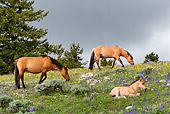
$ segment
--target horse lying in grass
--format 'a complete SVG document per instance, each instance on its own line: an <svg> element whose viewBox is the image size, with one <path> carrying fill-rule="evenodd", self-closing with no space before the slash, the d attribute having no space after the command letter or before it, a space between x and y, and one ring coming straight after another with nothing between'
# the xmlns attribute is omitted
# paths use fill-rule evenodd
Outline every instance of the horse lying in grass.
<svg viewBox="0 0 170 114"><path fill-rule="evenodd" d="M139 93L138 92L139 87L140 88L145 90L146 92L147 89L142 78L143 77L139 77L139 79L133 82L132 82L130 86L116 87L112 89L109 95L113 97L118 97L133 96L138 96L141 94Z"/></svg>
<svg viewBox="0 0 170 114"><path fill-rule="evenodd" d="M20 77L22 82L23 88L25 88L24 79L24 73L26 70L34 74L41 73L42 73L40 79L38 83L40 84L41 83L47 78L46 72L51 71L49 70L54 69L60 71L61 75L67 80L65 81L69 81L70 79L67 68L61 64L56 60L52 58L49 56L42 56L38 57L23 57L16 60L15 65L15 80L16 86L19 90L20 86Z"/></svg>
<svg viewBox="0 0 170 114"><path fill-rule="evenodd" d="M89 68L90 69L92 70L93 68L93 64L96 62L99 69L100 69L99 62L100 58L114 58L113 60L112 67L113 69L116 60L118 60L122 65L122 67L124 67L123 63L120 58L120 56L122 56L126 58L128 62L132 65L134 65L133 58L131 54L127 51L122 48L121 48L118 46L99 46L95 48L92 50L90 61Z"/></svg>

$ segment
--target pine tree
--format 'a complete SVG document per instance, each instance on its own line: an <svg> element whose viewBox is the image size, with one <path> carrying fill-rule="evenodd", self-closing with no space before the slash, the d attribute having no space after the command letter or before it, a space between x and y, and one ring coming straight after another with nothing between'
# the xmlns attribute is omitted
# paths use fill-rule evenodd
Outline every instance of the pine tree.
<svg viewBox="0 0 170 114"><path fill-rule="evenodd" d="M112 66L112 62L113 62L110 58L107 62L106 58L101 58L100 63L101 66Z"/></svg>
<svg viewBox="0 0 170 114"><path fill-rule="evenodd" d="M112 66L113 60L111 60L111 59L107 61L107 64L108 66ZM116 63L115 64L116 66Z"/></svg>
<svg viewBox="0 0 170 114"><path fill-rule="evenodd" d="M151 53L146 55L145 58L144 63L151 62L158 62L159 61L159 57L158 54L157 54L153 52L151 52Z"/></svg>
<svg viewBox="0 0 170 114"><path fill-rule="evenodd" d="M88 64L86 62L84 63L80 62L84 59L81 57L80 58L80 54L84 53L83 52L83 48L81 48L79 44L75 45L77 44L73 43L70 45L70 50L68 51L67 49L64 53L64 57L62 57L62 60L60 57L60 61L63 61L60 63L63 63L66 67L71 68L79 68L84 66L82 65Z"/></svg>
<svg viewBox="0 0 170 114"><path fill-rule="evenodd" d="M106 58L102 57L104 58L101 58L100 63L101 66L107 66L107 62Z"/></svg>
<svg viewBox="0 0 170 114"><path fill-rule="evenodd" d="M61 44L59 45L50 45L47 41L47 39L43 38L47 33L47 29L45 29L45 30L41 28L39 29L33 26L31 26L31 22L38 21L38 22L42 20L49 12L46 12L43 10L34 11L34 9L32 6L34 3L34 1L26 0L0 0L0 74L10 73L11 72L12 73L14 69L14 65L13 64L15 60L16 59L23 56L39 56L43 54L49 54L53 53L56 54L61 53L58 51L62 52L63 48L61 48Z"/></svg>

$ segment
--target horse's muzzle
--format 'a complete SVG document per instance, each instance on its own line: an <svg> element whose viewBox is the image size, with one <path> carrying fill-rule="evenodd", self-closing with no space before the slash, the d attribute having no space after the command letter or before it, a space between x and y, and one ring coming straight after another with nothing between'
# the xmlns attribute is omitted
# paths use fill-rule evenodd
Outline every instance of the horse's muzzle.
<svg viewBox="0 0 170 114"><path fill-rule="evenodd" d="M112 97L116 97L116 95L112 95Z"/></svg>
<svg viewBox="0 0 170 114"><path fill-rule="evenodd" d="M71 79L66 79L66 81L69 81Z"/></svg>
<svg viewBox="0 0 170 114"><path fill-rule="evenodd" d="M147 88L145 88L145 93L147 90Z"/></svg>

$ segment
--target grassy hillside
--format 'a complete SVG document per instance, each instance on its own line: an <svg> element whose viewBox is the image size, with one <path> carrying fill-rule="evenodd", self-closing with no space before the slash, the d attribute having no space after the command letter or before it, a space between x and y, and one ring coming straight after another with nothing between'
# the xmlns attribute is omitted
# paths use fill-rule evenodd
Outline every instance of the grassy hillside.
<svg viewBox="0 0 170 114"><path fill-rule="evenodd" d="M10 97L14 100L19 100L23 102L26 100L31 100L33 103L30 110L30 113L41 114L50 114L54 113L65 114L90 114L88 113L97 114L102 114L106 113L110 114L117 113L123 114L124 113L154 113L152 114L159 113L170 113L170 82L169 78L170 74L170 62L161 62L159 63L141 64L130 66L132 65L128 65L123 68L119 66L115 66L113 69L109 67L105 67L100 70L96 68L92 71L86 68L76 69L69 70L71 80L69 82L65 82L63 87L63 91L58 90L54 93L50 93L46 94L42 93L37 93L34 88L39 80L40 74L25 73L24 79L26 85L26 89L15 89L14 75L6 75L0 76L0 96L6 95ZM143 76L148 89L145 93L143 89L138 91L142 94L139 96L134 97L118 98L113 98L109 96L109 94L112 88L118 86L123 86L128 85L135 80L135 76ZM59 71L50 71L48 73L47 80L60 79L64 80ZM89 92L84 91L77 94L71 89L77 87L85 87ZM7 113L8 107L4 108L0 107L0 112ZM88 75L91 77L84 77Z"/></svg>

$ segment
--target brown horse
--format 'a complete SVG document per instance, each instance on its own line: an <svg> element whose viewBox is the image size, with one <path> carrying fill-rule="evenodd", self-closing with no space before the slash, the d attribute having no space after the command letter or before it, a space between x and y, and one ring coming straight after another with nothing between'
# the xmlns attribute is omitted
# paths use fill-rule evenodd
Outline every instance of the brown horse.
<svg viewBox="0 0 170 114"><path fill-rule="evenodd" d="M97 47L92 50L91 57L90 61L89 68L90 69L92 70L93 68L93 64L96 62L99 69L100 69L99 62L100 58L104 57L105 58L114 58L113 60L112 67L113 69L116 60L120 60L119 61L122 65L123 68L124 66L120 58L120 56L122 56L126 58L128 62L132 65L134 65L133 58L131 54L127 51L122 48L121 48L118 46L99 46Z"/></svg>
<svg viewBox="0 0 170 114"><path fill-rule="evenodd" d="M147 89L141 76L139 79L133 82L132 83L130 86L116 87L112 89L109 95L113 97L118 97L133 96L139 96L140 94L141 93L137 93L139 88L144 89L146 92Z"/></svg>
<svg viewBox="0 0 170 114"><path fill-rule="evenodd" d="M54 69L60 71L62 76L67 80L65 81L69 81L70 79L67 68L61 64L56 60L52 58L49 56L42 56L38 57L23 57L16 60L15 67L15 80L16 86L19 90L20 86L20 77L22 81L23 88L25 88L24 81L24 73L26 70L30 72L35 74L40 73L42 73L40 79L38 83L40 84L41 83L47 78L46 72L51 71L49 70Z"/></svg>

